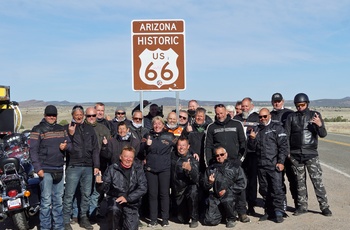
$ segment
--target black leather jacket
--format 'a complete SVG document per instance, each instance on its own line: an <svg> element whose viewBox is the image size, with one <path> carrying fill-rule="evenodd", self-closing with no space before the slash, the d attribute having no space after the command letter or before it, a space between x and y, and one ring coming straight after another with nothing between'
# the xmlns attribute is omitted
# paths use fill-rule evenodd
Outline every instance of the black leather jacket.
<svg viewBox="0 0 350 230"><path fill-rule="evenodd" d="M245 189L247 184L247 180L243 170L235 161L226 159L224 163L215 163L211 165L207 168L204 176L204 180L203 184L205 189L208 190L212 188L216 197L220 197L219 192L222 190L230 189L234 193L238 193ZM208 179L211 174L214 174L215 180L213 184L210 184Z"/></svg>
<svg viewBox="0 0 350 230"><path fill-rule="evenodd" d="M97 185L97 190L105 192L108 196L115 197L124 196L129 204L134 204L138 205L138 202L141 198L147 191L147 182L144 171L140 163L135 161L132 166L130 170L131 170L129 180L121 167L120 162L115 163L109 166L103 176L103 184Z"/></svg>
<svg viewBox="0 0 350 230"><path fill-rule="evenodd" d="M67 166L73 166L71 165L82 166L90 166L96 168L100 168L99 148L97 136L93 127L90 125L84 123L80 124L76 124L76 127L74 135L70 135L68 129L68 123L65 127L72 142L73 149L69 153L67 157Z"/></svg>
<svg viewBox="0 0 350 230"><path fill-rule="evenodd" d="M121 152L122 152L123 147L128 146L126 145L132 146L135 150L136 155L139 151L140 147L140 142L131 132L131 134L128 138L124 140L118 133L115 137L111 137L108 141L107 145L103 144L100 152L100 156L106 159L109 163L109 164L113 164L119 161L119 157Z"/></svg>
<svg viewBox="0 0 350 230"><path fill-rule="evenodd" d="M287 136L284 129L281 124L277 121L275 122L270 120L270 122L267 126L260 124L258 127L258 132L255 139L248 138L248 149L255 152L257 156L258 160L258 167L265 168L274 170L277 163L284 164L286 158L289 152Z"/></svg>
<svg viewBox="0 0 350 230"><path fill-rule="evenodd" d="M206 168L204 151L205 148L204 143L205 139L205 135L208 124L206 123L200 125L195 122L191 125L193 131L191 132L187 132L187 128L185 126L181 136L188 138L190 146L190 150L194 153L195 153L199 154L200 158L199 159L199 164L200 172L202 173L204 172Z"/></svg>
<svg viewBox="0 0 350 230"><path fill-rule="evenodd" d="M293 111L289 109L285 108L279 110L275 110L271 111L271 119L274 121L282 122L280 123L284 126L285 123L289 114L293 113Z"/></svg>
<svg viewBox="0 0 350 230"><path fill-rule="evenodd" d="M243 126L241 122L237 120L233 119L228 115L225 120L222 122L216 119L214 120L216 121L208 125L205 140L205 156L206 164L209 165L213 160L214 151L215 147L220 146L224 147L228 154L228 159L239 159L245 154L246 150L246 139Z"/></svg>
<svg viewBox="0 0 350 230"><path fill-rule="evenodd" d="M305 158L312 158L316 155L318 155L317 149L318 145L318 136L322 137L320 138L326 137L327 133L321 114L316 111L313 111L308 108L303 111L299 112L299 111L293 113L288 116L285 126L286 133L289 137L290 153L293 156L297 157L301 157L301 155L308 155L312 155ZM320 127L310 122L313 117L317 113L320 118L322 122L322 126Z"/></svg>
<svg viewBox="0 0 350 230"><path fill-rule="evenodd" d="M186 156L180 155L177 151L173 151L171 161L172 159L171 175L172 183L172 187L174 190L174 194L175 196L183 194L183 193L189 185L194 185L199 183L199 162L188 152ZM188 162L188 160L190 161L191 169L191 171L186 170L181 167L184 162Z"/></svg>
<svg viewBox="0 0 350 230"><path fill-rule="evenodd" d="M145 168L147 171L156 172L156 173L165 171L170 170L171 166L171 153L175 145L176 139L173 133L168 132L165 130L159 133L157 133L152 130L150 132L150 137L153 143L149 146L147 146L147 142L141 143L145 145L146 153L146 161Z"/></svg>

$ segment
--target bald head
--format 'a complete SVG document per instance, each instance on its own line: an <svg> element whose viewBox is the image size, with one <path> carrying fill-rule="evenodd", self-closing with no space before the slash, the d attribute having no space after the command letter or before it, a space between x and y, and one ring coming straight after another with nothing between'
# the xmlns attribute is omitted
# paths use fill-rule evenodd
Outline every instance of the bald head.
<svg viewBox="0 0 350 230"><path fill-rule="evenodd" d="M262 108L259 112L259 119L261 124L267 125L269 122L271 118L270 111L266 108Z"/></svg>
<svg viewBox="0 0 350 230"><path fill-rule="evenodd" d="M86 121L91 124L95 124L97 121L97 110L93 107L88 107L85 112Z"/></svg>

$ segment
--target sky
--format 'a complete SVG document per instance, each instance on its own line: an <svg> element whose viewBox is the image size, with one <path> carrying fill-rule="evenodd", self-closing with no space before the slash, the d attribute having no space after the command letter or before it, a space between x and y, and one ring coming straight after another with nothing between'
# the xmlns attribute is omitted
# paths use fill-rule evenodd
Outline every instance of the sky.
<svg viewBox="0 0 350 230"><path fill-rule="evenodd" d="M186 90L179 92L179 98L187 100L236 101L248 96L257 101L270 100L272 93L281 92L286 100L292 100L297 93L303 92L309 95L310 100L323 99L339 99L349 96L350 72L350 0L296 0L292 1L274 0L178 0L174 1L156 0L131 0L127 1L87 0L82 1L66 0L55 1L39 0L1 0L0 5L0 85L11 86L11 100L18 101L34 100L82 102L121 102L136 101L140 99L141 92L132 90L131 25L132 20L166 19L181 19L185 20L186 72ZM176 97L176 92L144 91L142 97L150 100L163 97Z"/></svg>

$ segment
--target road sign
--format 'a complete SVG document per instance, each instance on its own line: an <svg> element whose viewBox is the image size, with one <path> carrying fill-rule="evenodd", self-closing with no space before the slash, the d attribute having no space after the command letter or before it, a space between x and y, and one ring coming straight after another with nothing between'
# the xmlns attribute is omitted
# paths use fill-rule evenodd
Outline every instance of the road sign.
<svg viewBox="0 0 350 230"><path fill-rule="evenodd" d="M179 91L185 90L186 86L185 82L185 24L184 20L178 20L167 19L163 20L133 20L131 25L132 33L132 65L133 91L168 91L170 90Z"/></svg>

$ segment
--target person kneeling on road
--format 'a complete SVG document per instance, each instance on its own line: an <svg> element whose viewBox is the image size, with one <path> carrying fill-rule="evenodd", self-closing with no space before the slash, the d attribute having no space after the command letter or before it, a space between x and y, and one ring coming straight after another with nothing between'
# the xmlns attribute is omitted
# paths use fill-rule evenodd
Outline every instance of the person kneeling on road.
<svg viewBox="0 0 350 230"><path fill-rule="evenodd" d="M243 169L232 160L227 159L228 155L224 147L216 147L215 152L216 162L207 168L204 177L204 188L210 190L211 193L208 199L208 206L205 214L204 225L214 226L220 223L223 215L226 216L226 228L232 228L235 226L235 222L237 218L235 214L235 203L240 192L246 188L247 182Z"/></svg>
<svg viewBox="0 0 350 230"><path fill-rule="evenodd" d="M113 230L117 229L138 230L139 217L138 214L139 204L143 195L147 192L147 182L143 168L140 162L134 161L135 155L135 149L130 146L124 146L120 155L120 161L109 166L103 176L103 182L100 178L96 178L96 182L99 183L98 190L107 193L108 211L108 221L109 229Z"/></svg>

